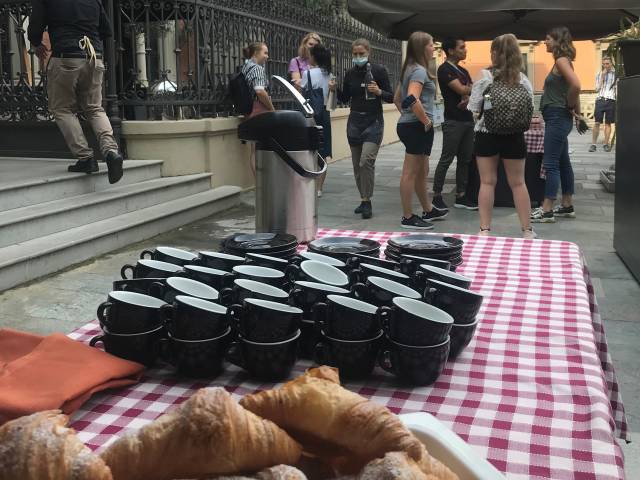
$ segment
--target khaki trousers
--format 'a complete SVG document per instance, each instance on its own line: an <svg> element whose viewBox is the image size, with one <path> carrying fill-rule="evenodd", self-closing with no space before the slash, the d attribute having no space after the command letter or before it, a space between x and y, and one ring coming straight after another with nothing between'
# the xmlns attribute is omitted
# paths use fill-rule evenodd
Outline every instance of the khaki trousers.
<svg viewBox="0 0 640 480"><path fill-rule="evenodd" d="M93 157L93 151L89 146L83 132L77 114L81 114L90 124L98 140L100 149L104 157L108 151L118 151L118 146L114 138L111 125L102 106L102 82L105 69L102 60L98 59L92 61L82 58L61 58L53 57L49 59L47 79L47 88L49 109L64 137L66 142L74 157L83 160Z"/></svg>
<svg viewBox="0 0 640 480"><path fill-rule="evenodd" d="M375 162L380 146L372 142L365 142L361 145L357 146L350 146L355 180L362 199L371 199L374 190L375 178Z"/></svg>

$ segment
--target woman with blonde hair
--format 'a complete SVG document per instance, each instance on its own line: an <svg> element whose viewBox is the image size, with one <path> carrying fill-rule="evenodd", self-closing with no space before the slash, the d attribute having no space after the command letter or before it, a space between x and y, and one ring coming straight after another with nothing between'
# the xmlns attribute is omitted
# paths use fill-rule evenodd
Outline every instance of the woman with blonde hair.
<svg viewBox="0 0 640 480"><path fill-rule="evenodd" d="M571 35L567 27L554 27L547 33L545 43L547 51L553 54L554 66L545 80L540 106L545 123L544 151L543 162L546 171L545 198L542 206L531 213L531 221L539 223L555 223L557 217L576 218L572 200L574 189L574 175L569 155L568 138L575 118L576 126L583 120L581 113L579 96L581 88L579 79L573 68L573 62L576 57L576 50L573 45ZM554 205L559 185L562 190L562 203L554 208Z"/></svg>
<svg viewBox="0 0 640 480"><path fill-rule="evenodd" d="M432 148L434 137L433 122L434 102L436 91L435 76L429 72L429 65L435 49L432 36L424 32L418 31L411 34L408 40L405 60L402 67L400 81L394 97L394 102L401 114L397 126L397 133L406 150L400 184L400 191L403 213L401 228L428 230L435 226L430 221L444 219L448 213L434 208L428 196L427 185L428 163ZM412 208L412 199L414 191L421 204L423 212L421 216L414 214Z"/></svg>
<svg viewBox="0 0 640 480"><path fill-rule="evenodd" d="M508 183L512 191L515 206L524 238L536 238L530 224L530 199L524 176L525 168L526 146L524 135L530 121L530 114L533 110L533 91L531 83L523 73L523 61L517 38L510 33L495 38L491 45L491 68L482 70L480 79L473 84L470 100L467 108L474 113L476 118L474 147L481 184L478 198L480 222L480 230L479 235L486 236L490 231L497 179L498 162L502 160ZM523 118L523 123L527 123L523 130L515 133L491 133L486 126L484 113L494 107L491 103L491 94L486 92L493 88L500 88L513 98L513 105L520 103L529 114L528 118Z"/></svg>
<svg viewBox="0 0 640 480"><path fill-rule="evenodd" d="M322 43L320 35L315 32L308 32L303 38L298 49L298 55L290 60L288 71L290 75L292 83L299 89L300 89L301 80L306 71L310 69L310 65L309 62L311 49L316 45Z"/></svg>

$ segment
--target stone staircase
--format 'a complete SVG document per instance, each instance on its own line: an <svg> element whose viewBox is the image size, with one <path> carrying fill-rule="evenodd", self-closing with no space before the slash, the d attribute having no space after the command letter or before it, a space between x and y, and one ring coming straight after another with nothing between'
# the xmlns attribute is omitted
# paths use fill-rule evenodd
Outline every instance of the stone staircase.
<svg viewBox="0 0 640 480"><path fill-rule="evenodd" d="M115 185L109 185L105 165L100 163L100 172L91 175L66 173L70 160L12 158L0 158L0 291L57 271L77 263L233 207L239 203L241 188L226 186L211 189L211 174L207 173L161 178L162 161L125 161L123 179Z"/></svg>

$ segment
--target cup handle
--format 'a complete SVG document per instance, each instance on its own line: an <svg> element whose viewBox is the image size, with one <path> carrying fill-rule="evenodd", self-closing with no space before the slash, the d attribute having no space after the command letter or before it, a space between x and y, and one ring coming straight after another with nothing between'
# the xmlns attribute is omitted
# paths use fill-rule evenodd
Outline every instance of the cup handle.
<svg viewBox="0 0 640 480"><path fill-rule="evenodd" d="M126 280L130 280L134 278L134 266L133 266L129 264L125 264L121 269L121 271L120 271L122 279ZM131 278L127 278L126 272L131 269Z"/></svg>
<svg viewBox="0 0 640 480"><path fill-rule="evenodd" d="M171 354L170 343L170 339L166 338L162 338L158 340L157 346L158 354L162 361L173 365L173 359Z"/></svg>
<svg viewBox="0 0 640 480"><path fill-rule="evenodd" d="M387 333L389 329L389 318L393 311L392 307L383 306L378 309L377 314L379 323L381 328Z"/></svg>
<svg viewBox="0 0 640 480"><path fill-rule="evenodd" d="M94 337L90 340L89 344L91 347L95 347L95 345L99 342L103 343L104 345L103 337L104 339L104 335L101 334Z"/></svg>
<svg viewBox="0 0 640 480"><path fill-rule="evenodd" d="M100 322L101 323L105 323L106 318L105 315L105 310L108 314L108 309L112 306L112 302L105 301L98 306L97 313L97 317Z"/></svg>
<svg viewBox="0 0 640 480"><path fill-rule="evenodd" d="M355 268L348 273L348 276L349 284L354 285L360 283L364 276L364 275L363 271L359 268Z"/></svg>
<svg viewBox="0 0 640 480"><path fill-rule="evenodd" d="M326 365L328 360L328 355L326 349L325 343L319 342L321 343L317 343L314 349L314 355L313 357L316 364L321 365Z"/></svg>
<svg viewBox="0 0 640 480"><path fill-rule="evenodd" d="M240 330L240 315L243 310L243 306L240 304L233 304L228 307L227 312L228 317L233 331L239 334Z"/></svg>
<svg viewBox="0 0 640 480"><path fill-rule="evenodd" d="M172 325L175 318L175 309L174 305L170 304L165 304L160 307L160 312L163 317L164 317L165 321L165 325L169 326L170 327Z"/></svg>
<svg viewBox="0 0 640 480"><path fill-rule="evenodd" d="M163 283L159 282L153 282L150 286L148 290L150 295L157 298L162 299L164 296L165 290L165 286Z"/></svg>
<svg viewBox="0 0 640 480"><path fill-rule="evenodd" d="M392 366L390 351L385 349L380 351L378 358L378 365L384 370L390 373L394 374L393 365Z"/></svg>
<svg viewBox="0 0 640 480"><path fill-rule="evenodd" d="M324 325L324 320L326 317L327 308L327 304L322 302L317 302L312 306L311 311L312 318L317 332L321 332Z"/></svg>
<svg viewBox="0 0 640 480"><path fill-rule="evenodd" d="M231 363L241 368L246 369L245 363L241 353L240 348L239 342L236 341L231 343L228 350L226 355L226 359Z"/></svg>
<svg viewBox="0 0 640 480"><path fill-rule="evenodd" d="M426 288L425 289L423 293L423 299L426 303L431 304L432 304L434 300L438 293L438 289L432 286L431 285L429 281L427 280Z"/></svg>
<svg viewBox="0 0 640 480"><path fill-rule="evenodd" d="M145 255L149 255L148 256L148 259L152 259L153 257L153 252L149 250L143 250L140 255L140 259L143 259L147 258Z"/></svg>
<svg viewBox="0 0 640 480"><path fill-rule="evenodd" d="M287 266L285 269L285 276L289 282L293 284L298 277L301 271L300 267L292 264L292 265Z"/></svg>
<svg viewBox="0 0 640 480"><path fill-rule="evenodd" d="M298 306L302 304L301 299L302 289L294 287L290 292L290 301L289 303L294 306Z"/></svg>
<svg viewBox="0 0 640 480"><path fill-rule="evenodd" d="M410 275L412 274L412 270L411 266L413 262L411 259L403 258L401 258L399 262L400 266L400 272L406 275Z"/></svg>
<svg viewBox="0 0 640 480"><path fill-rule="evenodd" d="M299 255L295 255L289 259L289 263L290 265L299 266L300 263L305 260L304 257L303 257Z"/></svg>
<svg viewBox="0 0 640 480"><path fill-rule="evenodd" d="M366 298L366 294L367 288L365 284L363 283L356 283L352 285L351 284L350 290L352 294L354 294L355 298L359 299L363 299Z"/></svg>
<svg viewBox="0 0 640 480"><path fill-rule="evenodd" d="M225 306L230 306L232 302L233 293L233 289L228 287L227 287L220 290L219 295L220 303Z"/></svg>

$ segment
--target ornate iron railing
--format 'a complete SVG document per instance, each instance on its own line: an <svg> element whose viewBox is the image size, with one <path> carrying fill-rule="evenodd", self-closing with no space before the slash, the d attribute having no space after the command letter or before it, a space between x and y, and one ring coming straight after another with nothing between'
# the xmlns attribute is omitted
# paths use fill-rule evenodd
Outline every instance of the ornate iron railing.
<svg viewBox="0 0 640 480"><path fill-rule="evenodd" d="M350 17L338 1L324 2L324 8L308 6L306 0L105 0L105 6L112 19L114 39L107 43L106 61L109 72L106 83L106 98L111 119L200 118L206 116L224 116L234 114L227 92L228 78L242 63L242 48L252 41L264 41L269 45L270 57L266 72L287 77L288 61L296 55L300 40L307 31L318 31L333 52L336 74L339 80L351 65L351 41L359 36L371 40L373 61L387 66L393 85L397 81L400 67L401 55L399 42L388 39ZM0 121L48 120L46 89L46 73L30 47L25 35L30 11L30 2L23 0L0 0ZM275 103L283 108L288 101L284 91L274 87L271 93Z"/></svg>

